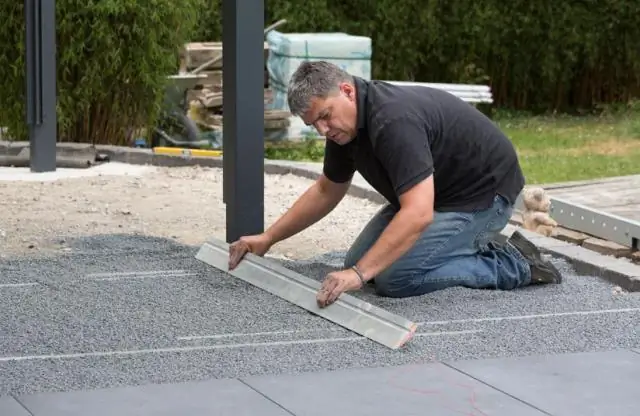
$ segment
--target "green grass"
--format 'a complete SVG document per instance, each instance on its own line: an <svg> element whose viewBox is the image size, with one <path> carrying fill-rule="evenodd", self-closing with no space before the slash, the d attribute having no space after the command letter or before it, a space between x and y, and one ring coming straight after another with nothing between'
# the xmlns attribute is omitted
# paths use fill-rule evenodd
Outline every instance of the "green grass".
<svg viewBox="0 0 640 416"><path fill-rule="evenodd" d="M324 140L303 140L305 141L287 142L277 142L267 143L265 147L265 158L269 159L302 161L313 162L322 162L324 155Z"/></svg>
<svg viewBox="0 0 640 416"><path fill-rule="evenodd" d="M547 183L590 179L635 174L640 174L640 112L635 107L625 111L605 112L597 116L529 116L498 113L494 119L513 142L519 155L528 183Z"/></svg>
<svg viewBox="0 0 640 416"><path fill-rule="evenodd" d="M497 111L493 119L513 142L517 150L528 184L539 184L600 178L636 174L640 174L640 103L616 109L611 107L597 115L573 116L534 116ZM307 141L299 143L271 144L265 148L267 158L321 162L324 152L322 141Z"/></svg>

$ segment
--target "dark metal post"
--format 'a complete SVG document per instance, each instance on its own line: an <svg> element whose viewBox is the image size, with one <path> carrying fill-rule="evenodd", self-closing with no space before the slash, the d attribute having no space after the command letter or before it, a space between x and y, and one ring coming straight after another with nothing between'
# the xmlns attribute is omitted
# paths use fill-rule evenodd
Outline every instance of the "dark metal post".
<svg viewBox="0 0 640 416"><path fill-rule="evenodd" d="M223 190L226 207L226 240L230 243L245 235L257 234L264 231L264 37L264 0L223 0L222 9L223 37Z"/></svg>
<svg viewBox="0 0 640 416"><path fill-rule="evenodd" d="M29 127L30 147L30 160L31 170L37 172L56 171L57 118L56 109L56 56L55 0L25 0L26 34L26 91L27 123Z"/></svg>

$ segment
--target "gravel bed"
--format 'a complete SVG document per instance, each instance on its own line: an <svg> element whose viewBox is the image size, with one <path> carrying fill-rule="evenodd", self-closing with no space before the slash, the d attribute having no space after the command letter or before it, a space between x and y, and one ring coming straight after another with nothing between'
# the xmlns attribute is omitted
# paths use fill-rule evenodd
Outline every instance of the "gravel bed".
<svg viewBox="0 0 640 416"><path fill-rule="evenodd" d="M145 174L138 176L124 175L72 178L53 181L32 182L24 181L0 181L0 211L0 255L4 256L69 251L68 240L74 237L119 234L152 236L170 239L181 243L197 245L212 237L225 239L226 209L222 196L222 169L194 167L164 168L150 167ZM369 219L379 208L378 204L348 195L333 212L303 233L274 246L270 253L294 259L309 257L326 251L346 249ZM265 175L265 225L270 225L291 206L300 194L313 183L310 179L289 175Z"/></svg>
<svg viewBox="0 0 640 416"><path fill-rule="evenodd" d="M223 274L192 257L201 243L211 236L223 239L225 225L221 170L194 168L153 169L142 177L117 176L69 179L53 182L0 182L2 217L0 221L0 295L3 301L0 319L0 395L219 378L418 363L433 361L633 348L639 348L640 295L617 291L613 285L594 277L576 275L566 263L555 260L566 276L563 284L502 292L455 288L420 297L405 299L379 298L369 291L353 293L372 303L421 323L418 334L407 347L394 352L345 330L265 292ZM318 281L341 264L346 249L379 205L349 196L332 214L305 232L275 247L269 256ZM312 181L290 175L266 177L265 220L272 223ZM122 279L100 280L101 273L121 273Z"/></svg>

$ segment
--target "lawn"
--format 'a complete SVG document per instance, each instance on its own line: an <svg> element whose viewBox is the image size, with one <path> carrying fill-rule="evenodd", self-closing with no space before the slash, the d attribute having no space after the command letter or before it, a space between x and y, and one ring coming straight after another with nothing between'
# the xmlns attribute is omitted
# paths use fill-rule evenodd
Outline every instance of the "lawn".
<svg viewBox="0 0 640 416"><path fill-rule="evenodd" d="M516 148L529 184L541 184L635 174L640 174L640 108L636 107L625 111L607 112L597 116L532 116L501 112L495 112L494 120L513 142ZM273 159L302 160L320 162L323 156L323 145L321 141L310 141L303 143L271 144L266 147L266 157Z"/></svg>
<svg viewBox="0 0 640 416"><path fill-rule="evenodd" d="M513 142L516 148L529 183L549 183L635 174L640 174L640 111L606 115L574 117L566 116L545 116L531 117L500 114L494 119Z"/></svg>

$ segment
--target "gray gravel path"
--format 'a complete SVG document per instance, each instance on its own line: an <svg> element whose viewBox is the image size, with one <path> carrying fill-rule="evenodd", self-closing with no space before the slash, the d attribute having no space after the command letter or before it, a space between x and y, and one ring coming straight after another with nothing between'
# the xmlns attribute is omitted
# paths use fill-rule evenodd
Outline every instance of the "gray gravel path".
<svg viewBox="0 0 640 416"><path fill-rule="evenodd" d="M232 277L225 276L193 258L198 247L179 245L168 240L126 236L106 236L68 242L74 251L63 256L43 258L20 258L0 262L0 395L17 394L217 378L428 362L434 359L449 360L639 347L640 294L615 293L611 284L589 276L577 276L560 261L567 280L560 286L537 287L505 292L452 289L413 299L382 299L370 293L353 293L375 304L424 324L406 350L390 351ZM307 262L284 264L318 280L341 259L338 252Z"/></svg>

